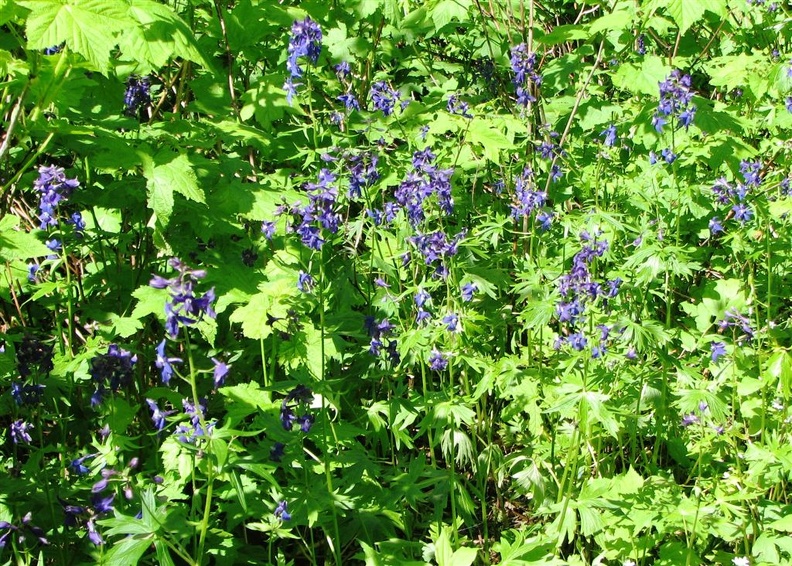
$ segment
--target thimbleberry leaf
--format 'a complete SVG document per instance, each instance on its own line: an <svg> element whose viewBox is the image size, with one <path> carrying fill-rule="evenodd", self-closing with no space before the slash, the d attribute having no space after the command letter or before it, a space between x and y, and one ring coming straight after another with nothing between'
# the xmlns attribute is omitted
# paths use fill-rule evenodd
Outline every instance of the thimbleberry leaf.
<svg viewBox="0 0 792 566"><path fill-rule="evenodd" d="M24 0L18 3L31 10L26 23L26 32L28 40L28 47L32 49L43 49L63 43L70 49L80 54L97 69L105 74L110 70L111 55L117 43L115 34L134 25L128 15L128 5L120 0Z"/></svg>
<svg viewBox="0 0 792 566"><path fill-rule="evenodd" d="M174 202L173 192L178 192L189 199L197 202L204 203L205 199L203 191L198 185L196 176L185 154L175 155L169 152L161 152L153 158L142 153L144 164L144 174L147 180L148 196L148 203L162 225L167 225L173 210Z"/></svg>

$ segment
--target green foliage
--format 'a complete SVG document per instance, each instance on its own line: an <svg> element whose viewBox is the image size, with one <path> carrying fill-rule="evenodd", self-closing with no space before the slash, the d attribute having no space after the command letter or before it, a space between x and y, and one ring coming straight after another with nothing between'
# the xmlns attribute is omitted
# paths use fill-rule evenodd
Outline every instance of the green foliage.
<svg viewBox="0 0 792 566"><path fill-rule="evenodd" d="M3 133L0 137L0 459L7 481L0 488L0 562L140 564L589 564L788 564L792 559L790 512L792 371L790 216L792 209L792 16L787 5L723 0L544 2L345 0L336 3L259 1L163 3L153 0L19 0L0 2Z"/></svg>

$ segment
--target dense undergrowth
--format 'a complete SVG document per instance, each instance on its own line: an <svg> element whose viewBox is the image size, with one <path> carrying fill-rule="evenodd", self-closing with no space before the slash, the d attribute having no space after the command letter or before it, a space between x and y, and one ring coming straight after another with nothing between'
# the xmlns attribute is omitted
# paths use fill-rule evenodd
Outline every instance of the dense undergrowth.
<svg viewBox="0 0 792 566"><path fill-rule="evenodd" d="M0 561L5 564L439 564L779 565L792 563L790 484L792 211L792 11L783 3L736 0L609 1L345 0L326 2L96 0L6 0L0 3L3 129L0 147L0 331Z"/></svg>

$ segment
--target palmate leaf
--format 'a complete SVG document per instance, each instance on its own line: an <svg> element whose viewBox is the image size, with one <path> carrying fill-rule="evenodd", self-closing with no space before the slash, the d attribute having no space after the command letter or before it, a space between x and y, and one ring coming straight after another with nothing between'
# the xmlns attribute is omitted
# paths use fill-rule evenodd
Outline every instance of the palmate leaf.
<svg viewBox="0 0 792 566"><path fill-rule="evenodd" d="M144 174L147 180L148 198L148 204L163 226L168 224L174 205L174 198L173 193L177 192L189 199L201 203L205 203L204 193L198 184L196 175L186 155L182 154L175 154L169 151L162 151L153 157L144 151L138 153L142 160Z"/></svg>
<svg viewBox="0 0 792 566"><path fill-rule="evenodd" d="M135 22L128 15L128 4L120 0L21 0L19 4L31 10L26 23L26 33L28 40L28 47L32 49L43 49L65 43L68 48L80 54L98 70L105 73L109 70L112 52L118 43L114 34L135 26Z"/></svg>
<svg viewBox="0 0 792 566"><path fill-rule="evenodd" d="M136 72L144 74L164 66L171 58L178 57L195 62L206 67L210 66L199 50L193 34L189 28L169 6L150 0L131 0L128 5L127 18L138 25L131 25L118 35L118 42L125 57L131 58L139 64Z"/></svg>

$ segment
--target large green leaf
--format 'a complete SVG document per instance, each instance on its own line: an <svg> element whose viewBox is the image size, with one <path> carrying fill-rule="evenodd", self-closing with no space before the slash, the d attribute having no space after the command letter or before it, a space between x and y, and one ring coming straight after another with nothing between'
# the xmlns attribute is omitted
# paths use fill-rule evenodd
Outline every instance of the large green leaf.
<svg viewBox="0 0 792 566"><path fill-rule="evenodd" d="M19 229L19 218L13 215L6 215L0 222L0 259L8 261L46 256L51 253L51 250L33 234Z"/></svg>
<svg viewBox="0 0 792 566"><path fill-rule="evenodd" d="M136 24L128 15L128 4L120 0L21 0L19 4L31 10L26 23L26 32L29 49L43 49L65 43L68 48L82 55L97 69L106 74L110 67L112 52L117 45L116 33L132 28Z"/></svg>
<svg viewBox="0 0 792 566"><path fill-rule="evenodd" d="M143 161L143 171L147 180L148 198L149 207L153 210L162 225L167 225L173 209L174 203L173 193L177 192L189 199L201 203L205 202L203 190L199 187L195 173L186 155L182 154L175 154L169 151L162 151L152 158L149 154L142 152L138 153Z"/></svg>
<svg viewBox="0 0 792 566"><path fill-rule="evenodd" d="M171 58L180 57L208 67L209 65L199 50L191 30L169 6L150 0L131 0L128 6L128 18L137 23L118 36L118 41L124 56L138 63L137 72L143 74L156 70L165 65Z"/></svg>

